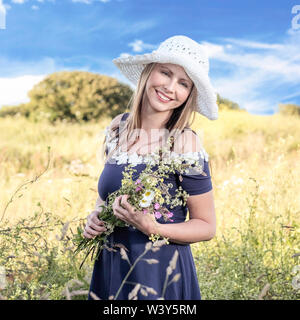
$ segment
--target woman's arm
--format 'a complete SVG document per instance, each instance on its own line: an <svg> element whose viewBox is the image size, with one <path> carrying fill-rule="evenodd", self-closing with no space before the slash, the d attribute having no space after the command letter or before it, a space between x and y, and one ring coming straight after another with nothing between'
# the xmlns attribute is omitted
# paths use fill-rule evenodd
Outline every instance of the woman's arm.
<svg viewBox="0 0 300 320"><path fill-rule="evenodd" d="M216 230L216 220L213 196L213 191L211 191L198 195L189 196L187 200L187 204L189 211L189 220L185 222L177 223L160 224L154 219L150 215L144 214L140 211L134 209L127 200L129 195L122 195L116 198L113 205L114 214L120 219L134 226L148 236L152 234L159 234L163 237L169 238L170 241L181 244L188 244L212 239L214 237Z"/></svg>
<svg viewBox="0 0 300 320"><path fill-rule="evenodd" d="M187 198L187 205L189 212L189 220L185 222L177 223L160 224L154 219L150 215L144 214L141 211L135 210L127 200L130 195L122 195L116 198L112 206L114 213L118 218L135 227L148 236L157 233L173 242L181 244L188 244L212 239L214 237L216 230L216 220L213 194L213 190L197 195L192 195ZM196 135L187 137L184 142L188 148L185 150L194 152L200 150L200 142Z"/></svg>
<svg viewBox="0 0 300 320"><path fill-rule="evenodd" d="M187 204L189 211L189 220L185 222L179 223L160 224L156 222L153 226L149 228L149 233L158 233L162 236L169 238L170 241L182 244L195 243L195 242L211 240L215 236L216 230L216 220L213 196L213 192L212 190L203 194L188 197Z"/></svg>
<svg viewBox="0 0 300 320"><path fill-rule="evenodd" d="M99 206L102 205L106 202L100 198L100 196L97 197L99 198L97 198L95 206L94 211L98 211L101 212L102 210L103 209Z"/></svg>

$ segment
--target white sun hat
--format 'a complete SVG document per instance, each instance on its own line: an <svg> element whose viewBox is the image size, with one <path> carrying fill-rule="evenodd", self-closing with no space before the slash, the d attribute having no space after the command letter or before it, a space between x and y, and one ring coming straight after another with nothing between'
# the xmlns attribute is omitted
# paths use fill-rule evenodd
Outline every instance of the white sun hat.
<svg viewBox="0 0 300 320"><path fill-rule="evenodd" d="M216 120L218 116L217 94L211 84L208 74L209 72L209 60L204 46L186 36L181 35L177 35L167 39L160 44L158 49L146 54L133 56L129 55L120 57L112 60L115 65L120 69L121 73L135 85L137 84L142 72L146 65L153 62L160 63L167 63L176 64L182 66L187 74L194 83L194 84L197 89L197 101L196 110L201 114L211 120Z"/></svg>

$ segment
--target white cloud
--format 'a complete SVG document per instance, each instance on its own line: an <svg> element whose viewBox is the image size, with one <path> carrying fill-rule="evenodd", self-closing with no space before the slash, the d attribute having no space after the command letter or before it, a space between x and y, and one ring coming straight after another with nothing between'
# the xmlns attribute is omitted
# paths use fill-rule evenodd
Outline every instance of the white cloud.
<svg viewBox="0 0 300 320"><path fill-rule="evenodd" d="M11 8L12 7L8 4L3 4L6 10L10 10ZM1 0L0 2L1 4Z"/></svg>
<svg viewBox="0 0 300 320"><path fill-rule="evenodd" d="M130 54L126 53L121 53L120 56L121 58L125 58L130 56Z"/></svg>
<svg viewBox="0 0 300 320"><path fill-rule="evenodd" d="M35 5L33 5L30 7L34 10L39 10L39 7Z"/></svg>
<svg viewBox="0 0 300 320"><path fill-rule="evenodd" d="M92 2L92 0L72 0L72 2L76 3L80 3L91 4Z"/></svg>
<svg viewBox="0 0 300 320"><path fill-rule="evenodd" d="M50 57L46 57L40 60L28 61L25 62L13 60L0 56L0 68L1 72L0 83L0 108L4 105L17 105L21 103L25 103L29 101L29 99L27 95L29 90L37 83L43 80L43 78L54 72L61 71L74 71L74 67L65 67L68 65L78 64L78 62L84 61L87 63L76 68L77 71L86 71L109 75L113 68L113 64L110 59L97 58L86 55L81 55L77 56L73 56L57 61ZM101 66L101 69L96 71L91 68L90 64L95 64Z"/></svg>
<svg viewBox="0 0 300 320"><path fill-rule="evenodd" d="M29 61L27 62L11 60L0 56L0 68L1 72L0 83L0 108L4 105L16 105L16 104L28 102L28 98L27 93L33 86L35 84L42 80L45 76L61 68L55 62L52 58L46 57L38 61Z"/></svg>
<svg viewBox="0 0 300 320"><path fill-rule="evenodd" d="M149 44L144 43L142 40L135 40L135 41L128 44L128 45L132 47L134 52L141 52L145 50L152 50L156 48L156 46Z"/></svg>
<svg viewBox="0 0 300 320"><path fill-rule="evenodd" d="M251 41L240 39L229 38L225 38L222 40L232 43L241 47L244 47L258 49L283 49L284 46L281 44L271 44L259 42Z"/></svg>
<svg viewBox="0 0 300 320"><path fill-rule="evenodd" d="M111 1L109 0L73 0L71 1L75 3L79 3L90 4L95 2L99 2L106 3Z"/></svg>
<svg viewBox="0 0 300 320"><path fill-rule="evenodd" d="M299 89L295 89L293 93L291 88L300 88L300 34L288 35L287 38L281 43L267 43L238 39L226 38L222 40L225 44L216 44L208 42L202 42L206 49L210 59L211 73L216 72L217 76L212 79L212 83L216 90L220 95L236 102L242 107L251 112L258 113L277 109L278 102L284 102L288 99L299 97ZM288 94L283 93L288 91Z"/></svg>
<svg viewBox="0 0 300 320"><path fill-rule="evenodd" d="M25 0L11 0L12 3L21 4L22 4L27 1Z"/></svg>
<svg viewBox="0 0 300 320"><path fill-rule="evenodd" d="M26 75L13 78L0 78L0 109L4 105L16 105L21 103L25 103L29 101L28 95L28 91L31 90L34 85L44 79L46 75Z"/></svg>

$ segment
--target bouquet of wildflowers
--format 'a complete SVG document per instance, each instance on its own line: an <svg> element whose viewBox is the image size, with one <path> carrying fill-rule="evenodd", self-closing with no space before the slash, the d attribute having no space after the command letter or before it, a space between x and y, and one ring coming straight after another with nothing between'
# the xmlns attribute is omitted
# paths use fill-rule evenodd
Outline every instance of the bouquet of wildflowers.
<svg viewBox="0 0 300 320"><path fill-rule="evenodd" d="M108 236L113 232L115 227L127 227L130 225L119 219L114 215L112 205L118 196L127 194L129 197L128 201L135 209L147 214L151 215L153 219L159 219L163 217L164 221L168 221L173 222L172 217L174 213L170 211L164 206L168 205L171 209L180 205L184 206L189 195L181 186L175 191L176 195L172 197L169 192L169 188L173 188L173 184L164 184L164 177L168 177L171 172L175 173L175 169L180 173L185 172L186 167L190 166L190 163L186 164L182 163L176 159L167 158L167 161L162 160L162 153L164 149L159 149L160 160L157 171L152 169L153 164L147 163L146 167L139 175L135 182L133 178L133 173L137 171L132 164L127 165L123 172L123 178L121 182L121 188L108 195L106 200L105 205L101 205L102 210L97 217L105 223L106 231L91 239L83 237L83 228L79 227L73 241L76 247L75 254L86 249L86 254L84 259L80 266L80 269L87 257L91 254L91 260L96 252L98 252L96 259L103 248L109 249L106 244L108 240ZM153 242L161 238L159 234L153 234L148 238ZM203 167L196 162L201 173L205 175L203 171ZM169 239L164 238L167 244Z"/></svg>

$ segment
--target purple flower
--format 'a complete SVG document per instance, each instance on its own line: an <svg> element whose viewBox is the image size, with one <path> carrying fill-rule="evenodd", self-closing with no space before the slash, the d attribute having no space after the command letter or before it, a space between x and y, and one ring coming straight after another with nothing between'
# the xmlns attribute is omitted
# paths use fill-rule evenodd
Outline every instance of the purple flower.
<svg viewBox="0 0 300 320"><path fill-rule="evenodd" d="M162 216L160 212L159 211L155 211L155 217L158 219Z"/></svg>
<svg viewBox="0 0 300 320"><path fill-rule="evenodd" d="M167 214L170 219L173 215L173 212L168 212Z"/></svg>
<svg viewBox="0 0 300 320"><path fill-rule="evenodd" d="M148 213L148 210L147 209L143 209L143 213L146 214Z"/></svg>
<svg viewBox="0 0 300 320"><path fill-rule="evenodd" d="M157 211L160 207L160 204L159 203L155 203L154 206L154 207Z"/></svg>
<svg viewBox="0 0 300 320"><path fill-rule="evenodd" d="M135 183L136 185L141 183L141 180L139 179L137 179Z"/></svg>
<svg viewBox="0 0 300 320"><path fill-rule="evenodd" d="M134 190L137 192L143 189L139 186Z"/></svg>

